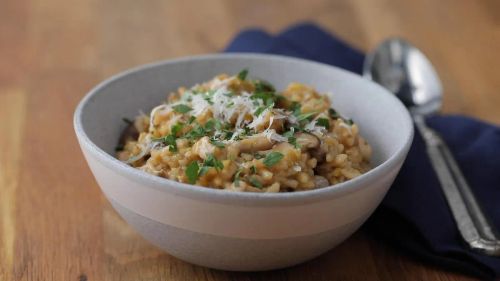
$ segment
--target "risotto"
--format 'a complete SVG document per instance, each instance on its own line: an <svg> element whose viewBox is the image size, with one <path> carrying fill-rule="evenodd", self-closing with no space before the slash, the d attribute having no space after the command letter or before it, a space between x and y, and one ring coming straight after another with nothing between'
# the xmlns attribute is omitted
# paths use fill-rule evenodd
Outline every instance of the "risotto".
<svg viewBox="0 0 500 281"><path fill-rule="evenodd" d="M298 83L290 83L282 92L278 92L271 84L266 81L247 79L247 71L243 70L235 76L221 74L209 81L186 88L182 87L168 96L168 101L153 108L148 116L143 114L132 120L123 119L128 123L117 148L117 158L132 166L151 174L177 181L213 188L234 191L263 192L285 192L309 190L329 186L357 177L370 169L371 146L360 136L358 127L352 120L342 117L332 108L328 97L317 92L314 88Z"/></svg>

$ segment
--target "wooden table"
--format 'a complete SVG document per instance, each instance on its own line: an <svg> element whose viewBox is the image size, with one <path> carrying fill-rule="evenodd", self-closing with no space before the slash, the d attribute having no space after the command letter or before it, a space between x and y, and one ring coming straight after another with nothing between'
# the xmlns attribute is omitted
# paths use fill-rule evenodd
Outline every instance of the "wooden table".
<svg viewBox="0 0 500 281"><path fill-rule="evenodd" d="M296 21L311 20L336 33L361 49L370 49L387 36L398 35L406 37L424 50L436 66L443 80L445 91L444 110L449 113L463 113L500 124L500 1L444 0L399 1L379 0L330 1L326 0L302 1L188 1L141 1L125 0L119 1L13 0L3 0L0 6L0 280L310 280L469 280L464 276L443 271L405 256L358 232L342 245L313 261L289 269L263 273L230 273L202 268L185 263L162 252L145 241L116 214L104 198L85 163L73 134L72 115L76 104L92 86L112 74L133 66L161 59L219 51L241 28L258 25L273 33Z"/></svg>

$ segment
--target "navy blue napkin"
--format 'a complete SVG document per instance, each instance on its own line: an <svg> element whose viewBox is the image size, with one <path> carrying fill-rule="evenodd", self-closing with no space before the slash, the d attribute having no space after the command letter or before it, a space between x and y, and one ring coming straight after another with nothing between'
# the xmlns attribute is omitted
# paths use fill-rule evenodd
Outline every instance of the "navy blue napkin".
<svg viewBox="0 0 500 281"><path fill-rule="evenodd" d="M380 206L365 225L364 229L376 237L400 249L404 252L443 268L462 272L486 279L500 278L500 258L490 257L478 254L468 249L461 239L426 153L422 137L417 133L407 159L393 185ZM493 224L500 230L500 127L462 116L439 115L428 118L428 124L442 135L452 151L485 212L492 220ZM240 32L224 52L246 52L279 54L308 59L334 65L361 74L364 57L363 53L323 30L315 25L306 23L294 26L277 35L271 35L259 29L251 29Z"/></svg>

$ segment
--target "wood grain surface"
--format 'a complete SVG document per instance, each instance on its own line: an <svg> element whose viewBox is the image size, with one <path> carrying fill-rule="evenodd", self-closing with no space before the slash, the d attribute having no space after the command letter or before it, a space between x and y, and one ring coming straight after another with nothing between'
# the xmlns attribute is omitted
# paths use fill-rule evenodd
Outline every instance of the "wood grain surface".
<svg viewBox="0 0 500 281"><path fill-rule="evenodd" d="M383 0L241 1L219 0L207 1L111 0L107 1L27 0L2 0L0 4L0 280L311 280L470 280L465 276L444 271L404 255L359 232L339 247L312 261L289 269L260 273L232 273L207 269L191 265L162 252L145 241L116 214L104 198L85 163L73 133L72 116L76 104L92 86L114 73L136 65L167 58L220 51L241 28L259 26L276 33L294 22L306 20L318 23L364 51L372 48L384 38L395 35L405 37L424 50L436 66L443 80L445 91L444 112L470 115L500 124L500 2L496 0L425 0L415 1Z"/></svg>

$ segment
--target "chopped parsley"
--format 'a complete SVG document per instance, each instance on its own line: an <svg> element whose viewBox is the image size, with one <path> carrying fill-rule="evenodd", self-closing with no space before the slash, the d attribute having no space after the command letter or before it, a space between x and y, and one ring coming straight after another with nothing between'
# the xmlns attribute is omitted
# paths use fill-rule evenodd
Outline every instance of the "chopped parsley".
<svg viewBox="0 0 500 281"><path fill-rule="evenodd" d="M299 102L293 101L290 107L290 110L294 113L292 114L296 116L300 115L301 111L301 107Z"/></svg>
<svg viewBox="0 0 500 281"><path fill-rule="evenodd" d="M279 152L274 151L266 155L265 160L264 158L263 162L265 166L270 167L278 163L284 156L283 154Z"/></svg>
<svg viewBox="0 0 500 281"><path fill-rule="evenodd" d="M224 167L223 163L219 160L214 157L213 154L209 154L207 158L207 160L206 158L202 166L213 167L218 171L222 170Z"/></svg>
<svg viewBox="0 0 500 281"><path fill-rule="evenodd" d="M239 170L235 173L233 183L234 181L234 185L237 187L239 187L240 178L240 174L242 170L241 169L237 169Z"/></svg>
<svg viewBox="0 0 500 281"><path fill-rule="evenodd" d="M288 137L286 138L293 136L294 132L294 128L293 127L289 130L291 131L288 131L282 134L283 137Z"/></svg>
<svg viewBox="0 0 500 281"><path fill-rule="evenodd" d="M204 97L203 97L205 101L206 101L211 105L213 105L214 104L211 97L210 96L206 96Z"/></svg>
<svg viewBox="0 0 500 281"><path fill-rule="evenodd" d="M326 118L319 118L316 120L316 124L319 126L325 127L328 130L330 127L329 120Z"/></svg>
<svg viewBox="0 0 500 281"><path fill-rule="evenodd" d="M191 140L197 139L202 137L208 135L216 130L218 131L222 131L227 132L223 129L225 125L219 120L211 118L203 126L198 124L194 125L193 129L190 131L186 133L184 137ZM228 138L227 136L226 134L226 138Z"/></svg>
<svg viewBox="0 0 500 281"><path fill-rule="evenodd" d="M332 108L331 107L328 111L330 116L332 119L336 119L341 118L340 114L339 114Z"/></svg>
<svg viewBox="0 0 500 281"><path fill-rule="evenodd" d="M210 168L214 168L218 171L222 170L224 167L222 162L214 157L211 153L204 162L203 161L201 168L197 161L194 161L189 164L186 169L185 173L188 178L189 182L189 183L194 184L200 176L202 176L206 174Z"/></svg>
<svg viewBox="0 0 500 281"><path fill-rule="evenodd" d="M250 177L249 180L250 183L255 187L260 189L264 187L263 186L261 182L254 177Z"/></svg>
<svg viewBox="0 0 500 281"><path fill-rule="evenodd" d="M329 114L332 119L342 119L345 123L349 125L353 125L354 121L351 119L345 118L343 117L337 112L332 108L331 107L328 111Z"/></svg>
<svg viewBox="0 0 500 281"><path fill-rule="evenodd" d="M243 129L244 131L239 135L244 136L250 136L254 133L252 133L252 129L251 129L248 127L244 127Z"/></svg>
<svg viewBox="0 0 500 281"><path fill-rule="evenodd" d="M171 127L171 134L175 136L177 135L177 133L181 132L184 126L183 124L179 123L176 124Z"/></svg>
<svg viewBox="0 0 500 281"><path fill-rule="evenodd" d="M198 178L199 166L197 161L193 161L188 165L186 169L185 174L187 176L189 183L193 184L196 183L196 182Z"/></svg>
<svg viewBox="0 0 500 281"><path fill-rule="evenodd" d="M255 90L255 92L275 92L275 90L274 86L270 83L266 81L263 81L259 80L254 82Z"/></svg>
<svg viewBox="0 0 500 281"><path fill-rule="evenodd" d="M255 165L252 165L250 168L250 170L252 174L256 174L257 173L257 169Z"/></svg>
<svg viewBox="0 0 500 281"><path fill-rule="evenodd" d="M241 80L245 80L248 74L248 69L244 69L240 71L237 75L237 77Z"/></svg>
<svg viewBox="0 0 500 281"><path fill-rule="evenodd" d="M223 130L224 138L225 139L231 139L234 133L233 131L229 130Z"/></svg>
<svg viewBox="0 0 500 281"><path fill-rule="evenodd" d="M314 115L318 112L310 112L308 113L303 113L297 116L297 120L300 122L301 121L310 119Z"/></svg>
<svg viewBox="0 0 500 281"><path fill-rule="evenodd" d="M133 121L127 118L122 118L122 121L126 123L128 125L132 125L133 123Z"/></svg>
<svg viewBox="0 0 500 281"><path fill-rule="evenodd" d="M204 128L207 132L210 132L214 130L222 130L223 126L223 124L220 120L211 118L213 119L210 119L205 123Z"/></svg>
<svg viewBox="0 0 500 281"><path fill-rule="evenodd" d="M293 145L295 148L299 148L300 147L295 136L294 135L295 129L296 128L292 127L289 129L291 130L284 133L283 132L283 137L285 137L287 138L289 143Z"/></svg>
<svg viewBox="0 0 500 281"><path fill-rule="evenodd" d="M184 104L180 104L173 106L174 111L180 113L186 113L192 110L192 108Z"/></svg>
<svg viewBox="0 0 500 281"><path fill-rule="evenodd" d="M270 106L275 104L274 103L278 98L278 96L273 92L254 92L250 98L254 100L260 99L266 106Z"/></svg>
<svg viewBox="0 0 500 281"><path fill-rule="evenodd" d="M258 107L256 111L255 110L254 114L256 117L260 116L260 114L268 107L263 106L259 106L261 107Z"/></svg>
<svg viewBox="0 0 500 281"><path fill-rule="evenodd" d="M202 176L206 174L211 167L209 166L202 166L199 171L198 176Z"/></svg>
<svg viewBox="0 0 500 281"><path fill-rule="evenodd" d="M152 141L155 141L160 142L168 146L169 147L169 151L173 152L177 152L177 146L176 139L175 135L171 134L170 135L159 138L153 138Z"/></svg>
<svg viewBox="0 0 500 281"><path fill-rule="evenodd" d="M194 116L190 116L189 121L188 119L188 124L192 124L196 119L196 117Z"/></svg>
<svg viewBox="0 0 500 281"><path fill-rule="evenodd" d="M205 123L204 128L205 130L210 131L214 129L215 127L215 121L216 123L215 119L210 119Z"/></svg>
<svg viewBox="0 0 500 281"><path fill-rule="evenodd" d="M255 153L254 156L255 159L261 159L265 157L264 155L257 153Z"/></svg>
<svg viewBox="0 0 500 281"><path fill-rule="evenodd" d="M211 105L215 104L213 102L213 97L215 93L215 91L214 90L210 90L205 92L201 92L198 94L201 94L203 99L209 103Z"/></svg>
<svg viewBox="0 0 500 281"><path fill-rule="evenodd" d="M298 143L297 142L297 138L293 136L288 138L288 142L294 146L296 148L300 148L300 144Z"/></svg>
<svg viewBox="0 0 500 281"><path fill-rule="evenodd" d="M196 125L195 125L193 129L186 134L185 133L185 138L193 140L193 139L197 139L202 137L206 135L207 133L207 132L204 127L203 127L198 124Z"/></svg>
<svg viewBox="0 0 500 281"><path fill-rule="evenodd" d="M215 139L216 138L211 138L210 141L210 143L219 148L224 148L225 146L225 144L224 143L220 141Z"/></svg>

